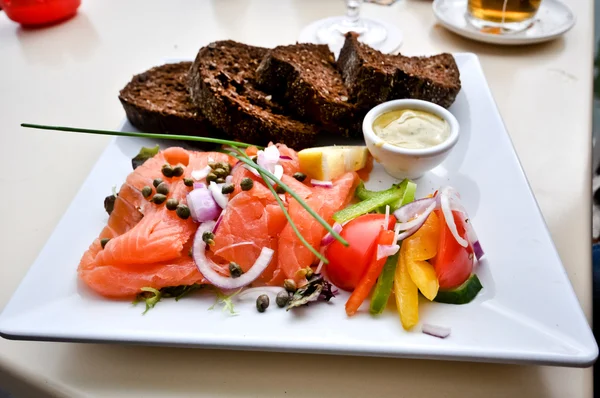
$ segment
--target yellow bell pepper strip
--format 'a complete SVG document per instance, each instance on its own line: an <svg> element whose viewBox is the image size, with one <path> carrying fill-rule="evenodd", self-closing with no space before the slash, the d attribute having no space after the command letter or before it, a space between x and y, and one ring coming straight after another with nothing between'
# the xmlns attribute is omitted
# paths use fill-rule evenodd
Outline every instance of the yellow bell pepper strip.
<svg viewBox="0 0 600 398"><path fill-rule="evenodd" d="M374 315L381 314L385 308L392 291L395 272L397 267L399 252L396 255L388 257L385 264L382 272L378 279L371 298L370 309L370 313ZM414 201L416 186L417 185L405 179L401 184L406 183L406 188L404 194L398 207L400 207ZM361 183L357 189L357 196L361 186L364 191L371 192L364 189L364 184Z"/></svg>
<svg viewBox="0 0 600 398"><path fill-rule="evenodd" d="M385 257L378 260L376 250L374 252L372 262L349 298L345 306L346 312L348 316L354 315L358 310L360 306L369 295L379 276L384 266L386 261ZM394 231L388 230L382 230L379 235L377 241L377 245L390 245L394 243Z"/></svg>
<svg viewBox="0 0 600 398"><path fill-rule="evenodd" d="M421 228L414 234L403 241L401 246L398 266L395 273L394 286L397 306L404 329L409 329L418 323L418 291L420 290L427 299L433 300L438 293L439 285L434 267L426 261L436 256L440 233L440 221L436 213L431 213Z"/></svg>
<svg viewBox="0 0 600 398"><path fill-rule="evenodd" d="M418 314L418 288L412 280L408 272L408 268L406 262L406 250L402 244L400 251L399 261L396 269L394 281L394 290L396 303L402 325L407 330L411 328L417 324L419 319Z"/></svg>
<svg viewBox="0 0 600 398"><path fill-rule="evenodd" d="M439 289L438 279L434 267L427 260L436 257L441 230L440 227L440 221L436 213L433 211L417 232L403 241L403 247L405 246L406 260L407 268L411 278L425 297L431 301L436 297Z"/></svg>
<svg viewBox="0 0 600 398"><path fill-rule="evenodd" d="M384 311L392 291L396 268L398 261L399 253L396 254L387 258L382 272L378 279L371 298L370 307L370 313L374 315L380 314Z"/></svg>

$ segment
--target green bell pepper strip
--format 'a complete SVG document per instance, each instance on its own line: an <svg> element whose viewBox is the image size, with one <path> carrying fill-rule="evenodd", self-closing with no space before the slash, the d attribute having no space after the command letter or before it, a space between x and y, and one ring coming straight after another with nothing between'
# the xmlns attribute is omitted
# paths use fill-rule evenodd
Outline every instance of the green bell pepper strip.
<svg viewBox="0 0 600 398"><path fill-rule="evenodd" d="M398 188L400 184L396 184L392 185L389 189L382 191L373 191L366 189L363 181L361 181L355 191L355 196L362 201L370 199L385 192L390 192L394 191Z"/></svg>
<svg viewBox="0 0 600 398"><path fill-rule="evenodd" d="M387 190L376 192L368 191L362 187L361 194L366 191L371 197L358 203L337 212L333 215L333 219L338 223L342 224L364 214L366 214L381 208L385 209L385 205L390 205L390 210L393 211L400 207L405 202L405 198L414 200L414 193L416 189L416 184L406 179L399 184Z"/></svg>
<svg viewBox="0 0 600 398"><path fill-rule="evenodd" d="M395 272L399 257L399 252L388 257L381 273L378 279L372 294L372 297L370 303L370 313L374 315L381 314L385 308L392 291Z"/></svg>
<svg viewBox="0 0 600 398"><path fill-rule="evenodd" d="M391 207L390 211L392 212L405 205L414 201L415 199L415 195L417 186L414 182L405 179L400 185L405 184L404 195L400 201L390 206Z"/></svg>

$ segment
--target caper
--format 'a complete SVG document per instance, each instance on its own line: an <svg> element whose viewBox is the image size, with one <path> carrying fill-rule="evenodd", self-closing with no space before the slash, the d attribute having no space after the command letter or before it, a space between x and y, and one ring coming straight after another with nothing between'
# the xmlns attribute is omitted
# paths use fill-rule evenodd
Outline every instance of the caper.
<svg viewBox="0 0 600 398"><path fill-rule="evenodd" d="M202 236L202 240L206 243L209 244L210 241L213 241L214 243L214 239L215 235L211 232L209 231L205 231Z"/></svg>
<svg viewBox="0 0 600 398"><path fill-rule="evenodd" d="M173 168L173 176L178 177L182 176L184 172L184 166L180 164L177 165L177 166Z"/></svg>
<svg viewBox="0 0 600 398"><path fill-rule="evenodd" d="M109 238L102 238L100 241L102 249L104 249L106 245L110 240Z"/></svg>
<svg viewBox="0 0 600 398"><path fill-rule="evenodd" d="M277 187L275 189L276 193L280 194L284 194L286 192L284 188L279 185L277 185Z"/></svg>
<svg viewBox="0 0 600 398"><path fill-rule="evenodd" d="M151 201L156 204L161 204L165 202L167 198L166 199L166 195L158 193L152 197Z"/></svg>
<svg viewBox="0 0 600 398"><path fill-rule="evenodd" d="M191 214L190 210L187 206L183 204L179 204L176 208L176 213L180 218L185 220L185 219L189 218Z"/></svg>
<svg viewBox="0 0 600 398"><path fill-rule="evenodd" d="M306 267L306 276L305 274L306 279L310 279L314 274L314 272L311 267Z"/></svg>
<svg viewBox="0 0 600 398"><path fill-rule="evenodd" d="M284 288L289 292L294 292L298 289L297 288L295 281L292 279L286 279L284 282Z"/></svg>
<svg viewBox="0 0 600 398"><path fill-rule="evenodd" d="M242 190L247 191L253 188L253 180L250 178L246 177L241 180L240 185Z"/></svg>
<svg viewBox="0 0 600 398"><path fill-rule="evenodd" d="M297 271L295 275L296 278L304 278L306 276L307 272L306 268L302 268Z"/></svg>
<svg viewBox="0 0 600 398"><path fill-rule="evenodd" d="M223 183L225 182L225 178L221 177L219 177L214 181L217 183Z"/></svg>
<svg viewBox="0 0 600 398"><path fill-rule="evenodd" d="M222 169L224 169L227 173L228 174L230 173L232 168L230 164L227 162L220 162L219 165Z"/></svg>
<svg viewBox="0 0 600 398"><path fill-rule="evenodd" d="M232 278L235 278L240 277L243 273L243 271L239 264L238 264L234 262L230 262L229 266L229 270Z"/></svg>
<svg viewBox="0 0 600 398"><path fill-rule="evenodd" d="M166 201L166 205L165 205L168 210L176 210L177 206L179 205L179 201L178 200L174 198L171 198Z"/></svg>
<svg viewBox="0 0 600 398"><path fill-rule="evenodd" d="M219 167L215 169L214 170L214 174L218 176L216 177L226 177L229 173L224 169L220 167Z"/></svg>
<svg viewBox="0 0 600 398"><path fill-rule="evenodd" d="M209 184L212 181L216 181L217 179L218 178L216 174L211 172L211 173L208 174L206 178L206 180Z"/></svg>
<svg viewBox="0 0 600 398"><path fill-rule="evenodd" d="M156 191L158 194L167 195L169 194L169 187L167 183L163 182L156 187Z"/></svg>
<svg viewBox="0 0 600 398"><path fill-rule="evenodd" d="M153 180L153 185L155 188L159 186L157 185L159 185L164 181L160 178L158 178Z"/></svg>
<svg viewBox="0 0 600 398"><path fill-rule="evenodd" d="M293 177L297 180L301 182L302 182L306 179L307 175L301 172L297 172L293 174Z"/></svg>
<svg viewBox="0 0 600 398"><path fill-rule="evenodd" d="M211 162L208 162L208 166L212 169L214 170L215 168L219 167L219 163L213 161L209 161Z"/></svg>
<svg viewBox="0 0 600 398"><path fill-rule="evenodd" d="M222 193L224 194L228 194L232 193L235 189L234 185L232 184L227 184L222 187Z"/></svg>
<svg viewBox="0 0 600 398"><path fill-rule="evenodd" d="M285 307L288 303L290 299L290 297L289 292L285 291L282 291L277 294L276 298L276 302L277 306L281 308Z"/></svg>
<svg viewBox="0 0 600 398"><path fill-rule="evenodd" d="M166 164L162 166L161 171L163 175L167 177L171 177L174 175L174 171L171 165L167 164Z"/></svg>
<svg viewBox="0 0 600 398"><path fill-rule="evenodd" d="M144 198L148 198L152 193L152 188L148 186L144 186L141 191Z"/></svg>
<svg viewBox="0 0 600 398"><path fill-rule="evenodd" d="M193 186L194 182L194 180L190 178L184 178L183 181L184 181L184 185L189 187Z"/></svg>
<svg viewBox="0 0 600 398"><path fill-rule="evenodd" d="M268 308L269 304L269 299L268 295L264 294L262 294L257 298L256 303L257 310L262 313L263 312Z"/></svg>

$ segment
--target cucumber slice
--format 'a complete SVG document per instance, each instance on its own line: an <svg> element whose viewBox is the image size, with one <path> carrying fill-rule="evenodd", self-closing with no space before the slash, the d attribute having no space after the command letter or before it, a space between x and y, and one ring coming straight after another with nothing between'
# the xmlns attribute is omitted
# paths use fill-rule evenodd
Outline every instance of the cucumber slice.
<svg viewBox="0 0 600 398"><path fill-rule="evenodd" d="M459 305L468 303L472 301L483 287L479 279L476 274L472 274L465 282L456 288L445 290L439 290L434 300L436 302Z"/></svg>

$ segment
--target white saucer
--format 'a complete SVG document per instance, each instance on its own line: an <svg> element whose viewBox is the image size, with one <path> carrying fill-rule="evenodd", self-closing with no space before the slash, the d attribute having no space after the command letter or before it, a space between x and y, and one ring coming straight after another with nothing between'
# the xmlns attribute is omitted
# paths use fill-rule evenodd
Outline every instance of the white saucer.
<svg viewBox="0 0 600 398"><path fill-rule="evenodd" d="M315 21L303 28L298 38L298 42L303 43L328 44L330 49L334 54L336 59L344 43L344 36L340 35L339 40L334 43L326 43L319 40L317 33L322 24L340 18L338 17L332 17ZM398 49L401 46L403 39L402 31L396 26L381 20L376 20L377 23L382 25L387 30L388 34L387 38L382 42L372 46L383 53L391 53ZM364 20L369 21L368 19L364 18Z"/></svg>
<svg viewBox="0 0 600 398"><path fill-rule="evenodd" d="M529 28L521 32L501 34L484 33L469 24L465 17L468 0L435 0L433 4L434 14L440 24L456 34L475 40L490 43L504 45L520 45L537 43L551 40L565 33L573 27L576 19L569 7L557 0L543 0L536 16L534 24Z"/></svg>

